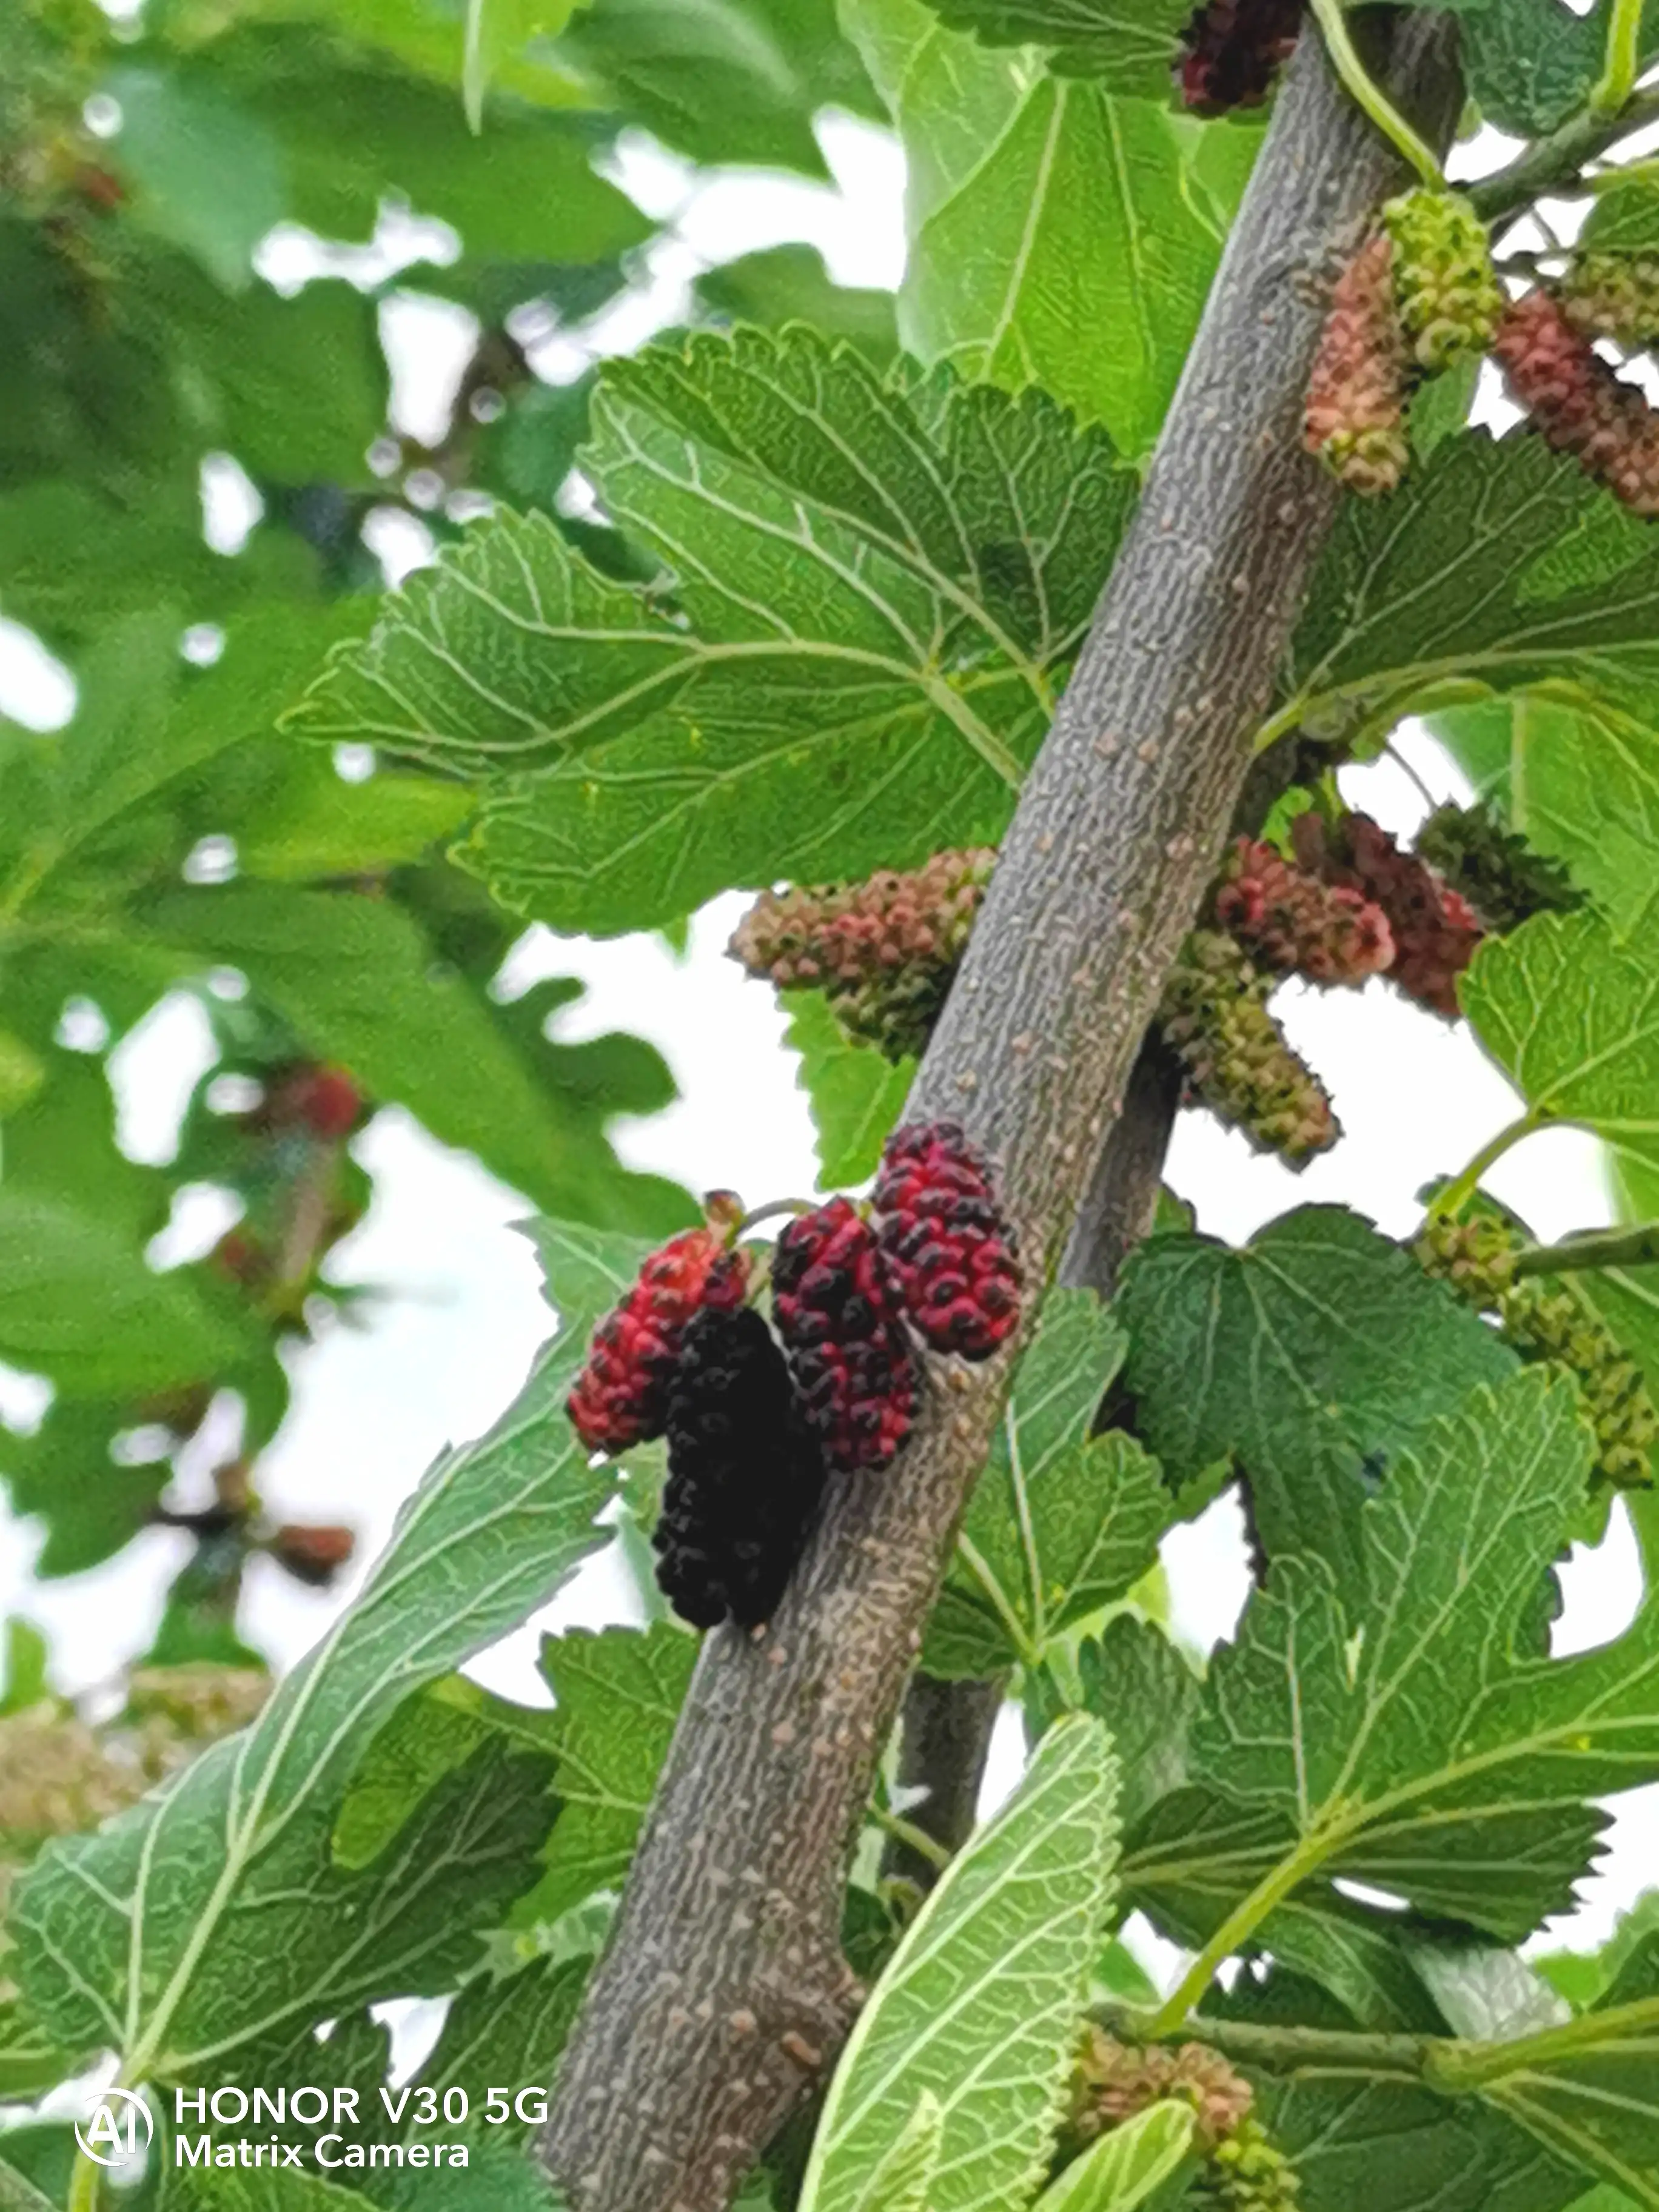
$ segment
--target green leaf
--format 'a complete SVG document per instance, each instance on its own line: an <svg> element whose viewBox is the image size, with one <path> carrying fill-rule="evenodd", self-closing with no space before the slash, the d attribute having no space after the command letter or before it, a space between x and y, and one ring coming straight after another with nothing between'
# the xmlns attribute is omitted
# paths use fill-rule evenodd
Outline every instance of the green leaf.
<svg viewBox="0 0 1659 2212"><path fill-rule="evenodd" d="M1059 1666L1047 1667L1027 1683L1027 1719L1035 1734L1079 1705L1107 1724L1122 1770L1119 1817L1127 1833L1152 1805L1185 1782L1187 1732L1201 1682L1193 1666L1163 1631L1128 1612L1109 1620L1099 1635L1082 1640L1076 1655L1076 1680L1061 1692Z"/></svg>
<svg viewBox="0 0 1659 2212"><path fill-rule="evenodd" d="M1500 1380L1516 1363L1495 1334L1358 1216L1337 1207L1303 1207L1273 1223L1238 1252L1202 1237L1156 1237L1129 1261L1115 1310L1129 1337L1124 1381L1137 1406L1137 1428L1173 1483L1188 1480L1231 1454L1249 1479L1258 1530L1270 1554L1308 1551L1352 1573L1359 1559L1359 1515L1369 1486L1434 1416L1459 1403L1477 1382Z"/></svg>
<svg viewBox="0 0 1659 2212"><path fill-rule="evenodd" d="M1182 0L1139 0L1139 4L1125 8L1116 0L929 0L948 27L971 33L989 46L1040 46L1048 49L1048 65L1057 75L1098 77L1114 92L1163 102L1170 96L1172 76L1183 51L1182 34L1193 15Z"/></svg>
<svg viewBox="0 0 1659 2212"><path fill-rule="evenodd" d="M0 1028L0 1121L32 1100L45 1079L46 1069L39 1055L20 1039Z"/></svg>
<svg viewBox="0 0 1659 2212"><path fill-rule="evenodd" d="M1572 544L1601 545L1607 500L1571 461L1534 437L1472 432L1444 441L1394 501L1346 502L1317 574L1290 660L1287 702L1268 728L1314 720L1335 733L1382 711L1392 719L1446 681L1477 681L1504 692L1548 680L1575 684L1588 697L1640 714L1659 683L1659 625L1653 614L1659 552L1649 550L1632 560L1628 528L1619 531L1617 556L1583 567L1559 555Z"/></svg>
<svg viewBox="0 0 1659 2212"><path fill-rule="evenodd" d="M181 1274L155 1274L118 1228L70 1204L0 1188L0 1358L52 1379L72 1391L143 1393L189 1382L238 1362L249 1350L248 1340Z"/></svg>
<svg viewBox="0 0 1659 2212"><path fill-rule="evenodd" d="M899 307L901 340L914 352L1019 391L1036 382L1086 422L1103 421L1127 454L1149 450L1173 392L1216 267L1243 167L1218 191L1197 157L1202 131L1148 99L1121 98L1101 84L1049 76L1028 52L993 50L944 27L925 0L843 0L847 23L892 111L910 162L907 207L910 249ZM1144 52L1162 44L1170 0L1158 0ZM1234 133L1238 146L1250 147L1254 134ZM1138 90L1146 67L1130 72Z"/></svg>
<svg viewBox="0 0 1659 2212"><path fill-rule="evenodd" d="M830 2085L800 2198L800 2212L852 2212L927 2092L937 2098L944 2113L940 2156L928 2203L933 2212L1000 2212L1036 2185L1060 2108L1089 1975L1112 1889L1116 1768L1103 1728L1078 1718L1049 1731L1015 1796L960 1853L930 1895L863 2011Z"/></svg>
<svg viewBox="0 0 1659 2212"><path fill-rule="evenodd" d="M441 1458L404 1509L389 1547L353 1604L282 1686L251 1731L210 1750L167 1790L103 1831L54 1844L21 1881L15 1897L13 1969L45 2026L75 2049L114 2047L132 2081L185 2076L202 2064L226 2069L231 2053L308 2039L313 2023L378 1997L415 1991L465 1942L471 1914L455 1910L454 1883L523 1882L517 1857L545 1832L539 1793L504 1790L498 1753L472 1763L363 1875L340 1875L330 1867L330 1840L349 1775L380 1725L416 1687L451 1670L546 1601L603 1538L593 1519L613 1490L611 1470L590 1466L562 1408L599 1307L571 1308L520 1400L483 1442ZM635 1247L572 1231L587 1273L609 1304L630 1278Z"/></svg>
<svg viewBox="0 0 1659 2212"><path fill-rule="evenodd" d="M854 2207L854 2212L928 2212L928 2198L939 2163L944 2132L945 2111L931 2091L923 2091L907 2124L871 2173Z"/></svg>
<svg viewBox="0 0 1659 2212"><path fill-rule="evenodd" d="M1640 933L1652 916L1659 879L1659 732L1626 717L1524 693L1439 713L1431 719L1430 727L1538 852L1564 862L1576 884L1589 894L1621 938Z"/></svg>
<svg viewBox="0 0 1659 2212"><path fill-rule="evenodd" d="M834 282L818 250L807 245L788 245L757 252L716 266L697 280L697 295L718 319L732 323L755 323L778 329L797 321L807 323L830 337L851 342L871 362L885 366L898 350L895 295L885 290L846 286Z"/></svg>
<svg viewBox="0 0 1659 2212"><path fill-rule="evenodd" d="M798 330L702 337L605 365L593 404L594 441L584 461L611 516L674 570L674 602L601 578L544 517L497 517L411 584L366 644L339 654L295 717L307 736L359 738L490 781L468 857L503 899L559 927L606 933L672 922L723 887L848 877L1000 833L1133 501L1133 483L1100 433L1080 437L1041 394L1018 402L941 377L884 387L860 358Z"/></svg>
<svg viewBox="0 0 1659 2212"><path fill-rule="evenodd" d="M135 64L113 70L104 88L120 108L121 127L111 147L116 165L131 188L131 210L153 232L190 253L226 292L243 292L252 280L252 251L287 211L281 159L275 140L256 118L237 105L184 84L168 70Z"/></svg>
<svg viewBox="0 0 1659 2212"><path fill-rule="evenodd" d="M581 0L467 0L463 82L464 104L469 125L475 133L482 129L485 94L501 63L536 39L554 37L566 27Z"/></svg>
<svg viewBox="0 0 1659 2212"><path fill-rule="evenodd" d="M1482 1044L1517 1087L1540 1124L1570 1121L1593 1130L1619 1153L1645 1167L1659 1166L1659 1118L1653 1103L1659 1080L1659 918L1620 944L1599 915L1586 912L1568 915L1540 915L1507 937L1487 940L1460 982L1460 998Z"/></svg>
<svg viewBox="0 0 1659 2212"><path fill-rule="evenodd" d="M868 81L837 24L835 0L598 0L560 43L557 53L580 72L601 103L631 116L668 144L706 164L753 163L795 167L817 176L825 172L812 127L813 118L828 105L868 115L876 112Z"/></svg>
<svg viewBox="0 0 1659 2212"><path fill-rule="evenodd" d="M1462 27L1463 56L1469 93L1486 122L1516 136L1531 137L1552 131L1581 106L1601 73L1607 46L1612 0L1599 0L1583 14L1554 0L1503 0L1468 9ZM1656 28L1650 24L1643 42L1644 54L1653 51Z"/></svg>
<svg viewBox="0 0 1659 2212"><path fill-rule="evenodd" d="M653 1231L688 1219L690 1202L662 1179L623 1170L603 1132L610 1115L639 1103L624 1094L592 1096L580 1080L584 1050L538 1044L533 1058L514 1037L512 1026L459 971L441 967L415 919L392 902L347 892L305 891L248 883L194 890L154 902L146 920L161 942L240 969L317 1054L345 1066L374 1099L405 1103L441 1140L475 1151L492 1170L551 1212L605 1226ZM662 1085L653 1084L648 1103L663 1103ZM567 1051L571 1079L559 1080Z"/></svg>
<svg viewBox="0 0 1659 2212"><path fill-rule="evenodd" d="M516 1747L548 1751L547 1714L508 1705L459 1674L444 1678L407 1700L374 1737L353 1777L334 1826L331 1847L336 1865L355 1872L372 1864L441 1782L463 1766L483 1746L504 1738Z"/></svg>
<svg viewBox="0 0 1659 2212"><path fill-rule="evenodd" d="M595 1892L618 1887L630 1862L697 1658L698 1640L677 1626L663 1622L643 1632L616 1627L594 1634L577 1630L544 1642L540 1665L558 1700L550 1740L559 1761L555 1783L561 1808L544 1855L546 1870L516 1915L520 1922L552 1921Z"/></svg>
<svg viewBox="0 0 1659 2212"><path fill-rule="evenodd" d="M1571 2016L1571 2008L1528 1962L1501 1946L1407 1931L1401 1937L1404 1950L1454 2035L1477 2041L1500 2041L1534 2033L1561 2024Z"/></svg>
<svg viewBox="0 0 1659 2212"><path fill-rule="evenodd" d="M1639 254L1659 251L1659 188L1650 177L1637 177L1624 182L1613 182L1598 192L1590 205L1580 238L1584 246L1607 252Z"/></svg>
<svg viewBox="0 0 1659 2212"><path fill-rule="evenodd" d="M237 856L240 872L270 882L301 882L321 878L378 874L418 860L459 827L475 803L465 788L421 775L380 772L361 782L346 782L325 757L300 753L280 784L246 828L237 828Z"/></svg>
<svg viewBox="0 0 1659 2212"><path fill-rule="evenodd" d="M823 993L804 991L782 994L781 1002L790 1017L784 1043L799 1056L797 1086L806 1092L817 1133L817 1188L832 1191L864 1182L875 1172L885 1139L901 1115L914 1078L915 1062L890 1063L876 1049L852 1042L841 1029Z"/></svg>
<svg viewBox="0 0 1659 2212"><path fill-rule="evenodd" d="M1074 2161L1036 2202L1032 2212L1133 2212L1177 2172L1189 2153L1197 2117L1193 2106L1179 2101L1154 2104L1101 2137L1084 2156Z"/></svg>
<svg viewBox="0 0 1659 2212"><path fill-rule="evenodd" d="M923 1663L930 1673L945 1677L991 1675L1018 1663L1035 1666L1052 1638L1128 1590L1153 1565L1157 1545L1172 1516L1172 1501L1154 1461L1121 1431L1093 1435L1100 1404L1124 1349L1121 1332L1094 1292L1061 1290L1048 1294L1038 1332L1023 1357L986 1469L975 1492L940 1600L929 1624Z"/></svg>

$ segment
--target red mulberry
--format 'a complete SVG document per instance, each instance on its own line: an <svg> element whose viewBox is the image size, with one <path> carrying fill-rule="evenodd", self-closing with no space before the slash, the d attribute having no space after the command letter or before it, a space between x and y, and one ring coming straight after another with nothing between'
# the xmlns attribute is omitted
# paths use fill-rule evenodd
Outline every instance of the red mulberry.
<svg viewBox="0 0 1659 2212"><path fill-rule="evenodd" d="M1341 1133L1329 1100L1317 1078L1292 1050L1266 1005L1277 978L1258 967L1229 935L1200 929L1189 934L1167 980L1158 1018L1162 1032L1182 1061L1186 1079L1186 1102L1206 1105L1226 1126L1238 1127L1258 1150L1275 1152L1293 1168L1333 1146Z"/></svg>
<svg viewBox="0 0 1659 2212"><path fill-rule="evenodd" d="M1361 249L1340 277L1310 376L1305 410L1304 441L1351 489L1369 495L1393 491L1401 483L1410 459L1405 424L1407 362L1395 307L1392 271L1394 247L1386 233L1379 233Z"/></svg>
<svg viewBox="0 0 1659 2212"><path fill-rule="evenodd" d="M777 1241L773 1262L774 1310L798 1390L831 1468L840 1472L888 1467L914 1424L917 1376L905 1336L899 1299L874 1231L850 1200L839 1197L788 1224Z"/></svg>
<svg viewBox="0 0 1659 2212"><path fill-rule="evenodd" d="M1383 210L1383 223L1394 246L1392 281L1400 322L1418 368L1431 374L1484 356L1491 348L1507 302L1493 270L1486 229L1468 200L1458 193L1419 189L1391 200Z"/></svg>
<svg viewBox="0 0 1659 2212"><path fill-rule="evenodd" d="M1505 830L1490 806L1478 804L1468 808L1448 803L1436 811L1418 832L1415 849L1466 900L1485 927L1504 934L1542 911L1575 911L1586 902L1560 864L1534 852L1522 836Z"/></svg>
<svg viewBox="0 0 1659 2212"><path fill-rule="evenodd" d="M921 1055L945 1002L994 865L994 850L943 851L915 872L880 872L864 882L764 893L744 918L731 942L730 951L752 975L768 976L779 989L816 988L824 992L843 1030L856 1042L872 1044L894 1060Z"/></svg>
<svg viewBox="0 0 1659 2212"><path fill-rule="evenodd" d="M1354 890L1374 902L1386 915L1395 940L1395 957L1387 974L1407 994L1441 1013L1455 1018L1459 1011L1455 983L1482 939L1481 927L1464 897L1441 879L1421 857L1401 849L1393 836L1364 814L1347 812L1333 826L1312 811L1297 817L1291 829L1298 862L1329 884Z"/></svg>
<svg viewBox="0 0 1659 2212"><path fill-rule="evenodd" d="M1274 847L1241 836L1232 847L1212 905L1215 923L1243 945L1259 964L1279 973L1296 973L1320 983L1358 983L1391 967L1396 951L1388 921L1379 908L1356 890L1327 885L1320 878L1285 860Z"/></svg>
<svg viewBox="0 0 1659 2212"><path fill-rule="evenodd" d="M1016 1328L1019 1317L1021 1273L1013 1249L1013 1235L998 1207L988 1164L955 1123L945 1121L901 1127L889 1141L872 1200L880 1222L880 1245L902 1289L910 1319L932 1348L979 1361L989 1357Z"/></svg>
<svg viewBox="0 0 1659 2212"><path fill-rule="evenodd" d="M266 1547L273 1558L295 1578L312 1587L328 1588L352 1559L356 1540L350 1528L325 1525L285 1524L271 1534Z"/></svg>
<svg viewBox="0 0 1659 2212"><path fill-rule="evenodd" d="M568 1412L580 1437L588 1449L616 1453L663 1433L667 1413L668 1393L685 1328L695 1314L706 1307L726 1311L742 1304L747 1286L748 1255L731 1248L723 1231L705 1227L684 1232L647 1260L629 1297L599 1325L587 1358L568 1401Z"/></svg>
<svg viewBox="0 0 1659 2212"><path fill-rule="evenodd" d="M1644 350L1659 342L1659 255L1590 250L1577 254L1564 281L1560 304L1575 329L1587 337L1610 338L1630 350Z"/></svg>
<svg viewBox="0 0 1659 2212"><path fill-rule="evenodd" d="M1639 390L1623 380L1595 354L1590 339L1575 326L1554 294L1540 286L1510 305L1494 346L1515 397L1550 446L1574 455L1587 473L1606 484L1623 503L1641 516L1659 515L1659 417Z"/></svg>
<svg viewBox="0 0 1659 2212"><path fill-rule="evenodd" d="M1209 0L1191 16L1183 36L1184 52L1176 74L1182 104L1192 112L1209 116L1261 105L1270 94L1280 70L1295 49L1302 27L1306 0Z"/></svg>
<svg viewBox="0 0 1659 2212"><path fill-rule="evenodd" d="M696 1627L713 1627L728 1617L747 1628L769 1620L787 1586L821 1501L824 1477L822 1452L798 1401L783 1353L759 1315L746 1306L734 1310L704 1308L687 1322L669 1395L666 1419L669 1474L654 1538L659 1586L678 1614Z"/></svg>

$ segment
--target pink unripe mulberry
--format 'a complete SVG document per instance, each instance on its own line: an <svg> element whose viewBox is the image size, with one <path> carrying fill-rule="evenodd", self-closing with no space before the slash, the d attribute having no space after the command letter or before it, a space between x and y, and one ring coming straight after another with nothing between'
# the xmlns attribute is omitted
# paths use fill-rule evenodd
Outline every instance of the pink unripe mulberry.
<svg viewBox="0 0 1659 2212"><path fill-rule="evenodd" d="M1241 836L1231 849L1212 906L1216 923L1247 949L1259 964L1282 974L1296 973L1318 983L1356 984L1391 967L1396 951L1388 920L1379 907L1356 890L1332 885L1283 857L1273 846Z"/></svg>
<svg viewBox="0 0 1659 2212"><path fill-rule="evenodd" d="M1572 454L1587 473L1607 485L1623 503L1644 518L1659 514L1659 417L1639 390L1618 377L1550 290L1540 286L1510 304L1501 324L1494 349L1515 397L1551 447Z"/></svg>
<svg viewBox="0 0 1659 2212"><path fill-rule="evenodd" d="M1369 496L1397 489L1410 459L1404 421L1408 363L1395 307L1392 270L1394 246L1387 233L1379 233L1364 246L1340 277L1311 373L1305 408L1304 441L1350 489Z"/></svg>

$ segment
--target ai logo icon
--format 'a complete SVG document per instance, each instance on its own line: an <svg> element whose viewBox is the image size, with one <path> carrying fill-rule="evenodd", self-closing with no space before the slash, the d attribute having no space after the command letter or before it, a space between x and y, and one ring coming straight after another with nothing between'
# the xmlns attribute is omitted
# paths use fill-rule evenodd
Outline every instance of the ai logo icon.
<svg viewBox="0 0 1659 2212"><path fill-rule="evenodd" d="M110 2168L139 2154L152 2141L154 2123L149 2108L138 2094L112 2087L89 2098L88 2119L75 2124L75 2137L84 2155L99 2166Z"/></svg>

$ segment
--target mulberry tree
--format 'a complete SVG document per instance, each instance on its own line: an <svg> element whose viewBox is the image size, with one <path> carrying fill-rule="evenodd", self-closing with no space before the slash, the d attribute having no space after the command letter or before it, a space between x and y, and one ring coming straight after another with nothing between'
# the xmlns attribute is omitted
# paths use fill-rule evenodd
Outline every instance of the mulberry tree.
<svg viewBox="0 0 1659 2212"><path fill-rule="evenodd" d="M74 678L64 727L0 733L0 1361L40 1386L0 1434L0 1470L46 1579L168 1549L152 1643L96 1695L70 1696L41 1637L13 1622L0 1706L0 2209L70 2212L1611 2212L1659 2207L1659 1892L1593 1951L1551 1947L1606 1853L1611 1800L1659 1783L1659 423L1642 354L1659 342L1659 181L1644 154L1659 29L1639 0L1344 7L1341 0L15 0L0 27L0 611ZM394 1107L524 1195L551 1312L535 1372L489 1435L440 1457L317 1647L275 1678L241 1603L250 1569L328 1589L353 1559L352 1516L302 1519L270 1455L319 1336L374 1311L341 1282L337 1249L376 1197L364 1131ZM757 1190L722 1157L689 1189L625 1165L611 1125L671 1102L668 1069L628 1024L576 1044L553 1026L574 984L514 985L520 937L670 935L728 895L744 991L777 994L818 1139L817 1188ZM1206 1115L1314 1191L1366 1101L1318 1050L1339 1002L1382 1055L1400 1022L1481 1050L1514 1095L1513 1118L1394 1218L1304 1197L1237 1249L1205 1232L1164 1169L1178 1115ZM826 109L891 131L905 155L908 263L896 297L842 288L799 246L698 269L653 337L618 351L688 257L679 214L653 217L621 185L647 134L684 171L823 173ZM119 1054L163 1000L192 1006L203 1055L173 1160L143 1164L118 1142ZM644 1625L549 1636L533 1710L465 1671L603 1553L633 1580ZM1201 1656L1173 1625L1161 1547L1185 1523L1234 1513L1249 1536L1250 1595ZM464 311L471 349L445 422L414 436L388 381L394 285ZM1601 1146L1612 1218L1547 1236L1504 1200L1509 1155L1565 1125ZM1576 1653L1555 1633L1571 1548L1634 1540L1644 1585L1631 1623ZM1406 836L1377 820L1374 765L1420 717L1468 787ZM91 2080L150 2116L148 2155L112 2174L71 2111ZM226 1224L180 1266L155 1240L205 1185ZM434 1999L435 2041L394 2063L386 2005ZM297 226L324 246L294 292L269 281ZM378 550L420 535L431 556L392 589ZM980 1816L998 1723L1018 1780ZM219 2107L260 2090L270 2112L241 2139Z"/></svg>

